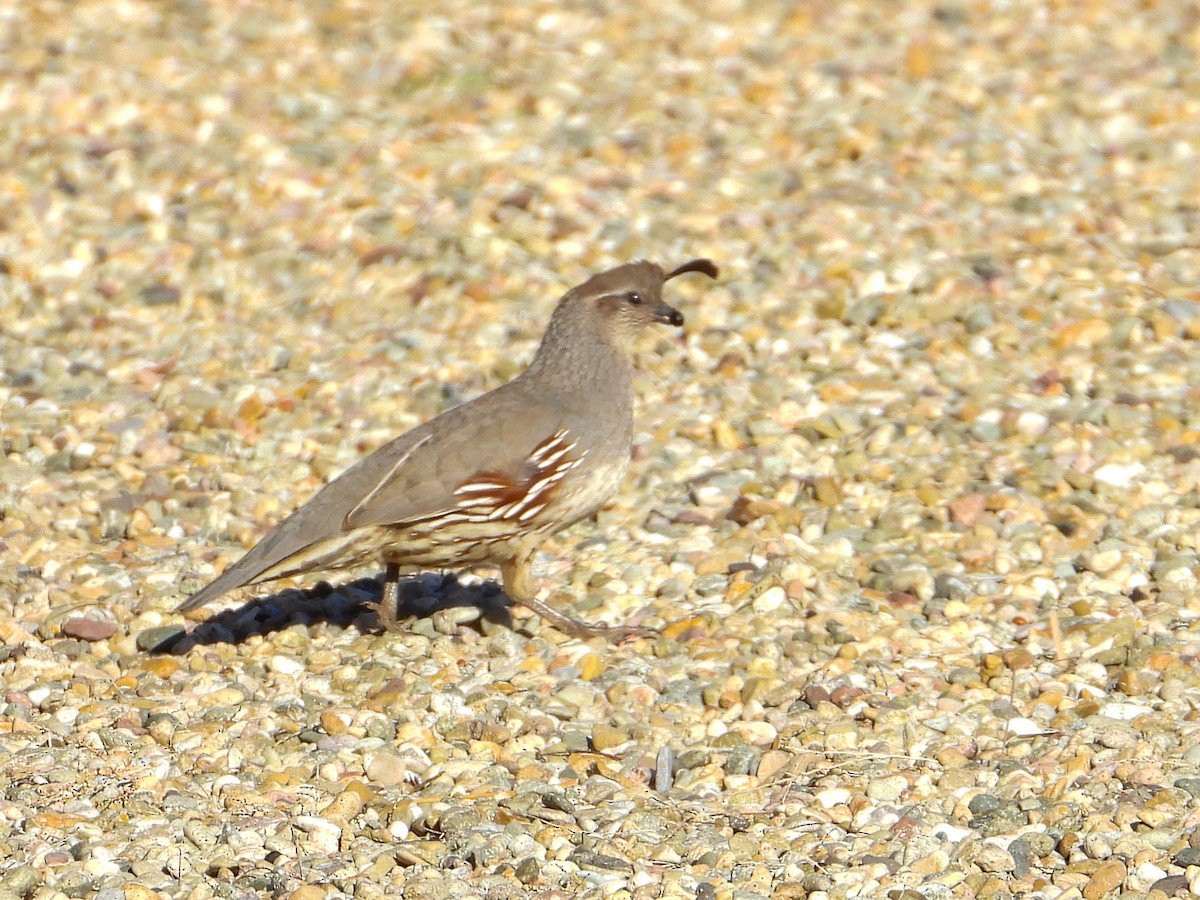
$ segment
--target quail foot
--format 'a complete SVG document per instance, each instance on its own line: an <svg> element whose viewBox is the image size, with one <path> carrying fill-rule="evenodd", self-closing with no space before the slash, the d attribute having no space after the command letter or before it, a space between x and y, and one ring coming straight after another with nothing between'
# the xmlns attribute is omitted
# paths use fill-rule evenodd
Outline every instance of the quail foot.
<svg viewBox="0 0 1200 900"><path fill-rule="evenodd" d="M389 442L341 474L277 526L239 560L178 608L191 611L237 588L301 574L383 561L385 577L379 615L386 625L395 621L399 597L398 580L402 568L463 569L485 564L500 568L505 593L570 635L622 639L645 629L591 625L578 621L540 601L531 570L532 557L548 536L593 513L617 488L629 463L633 429L633 338L654 322L682 327L683 316L661 298L665 281L688 272L717 277L718 269L710 260L697 258L669 271L641 260L603 272L567 292L558 303L531 365L511 382L440 415Z"/></svg>

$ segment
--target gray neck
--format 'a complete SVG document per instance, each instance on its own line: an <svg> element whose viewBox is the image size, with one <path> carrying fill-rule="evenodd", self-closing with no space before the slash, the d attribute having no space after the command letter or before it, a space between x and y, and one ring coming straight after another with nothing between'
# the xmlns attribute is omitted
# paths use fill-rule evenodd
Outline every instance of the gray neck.
<svg viewBox="0 0 1200 900"><path fill-rule="evenodd" d="M522 378L525 382L537 381L539 391L557 394L563 404L602 413L611 421L614 428L624 428L626 419L632 417L633 395L633 366L627 352L612 341L587 329L572 329L569 335L565 333L564 323L552 321L534 358Z"/></svg>

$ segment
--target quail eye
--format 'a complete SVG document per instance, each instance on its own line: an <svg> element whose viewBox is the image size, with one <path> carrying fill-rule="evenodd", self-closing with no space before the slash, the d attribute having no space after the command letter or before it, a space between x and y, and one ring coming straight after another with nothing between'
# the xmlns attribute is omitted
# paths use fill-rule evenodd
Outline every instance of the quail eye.
<svg viewBox="0 0 1200 900"><path fill-rule="evenodd" d="M634 305L640 305L643 301L643 297L639 292L631 291L626 296L629 302Z"/></svg>

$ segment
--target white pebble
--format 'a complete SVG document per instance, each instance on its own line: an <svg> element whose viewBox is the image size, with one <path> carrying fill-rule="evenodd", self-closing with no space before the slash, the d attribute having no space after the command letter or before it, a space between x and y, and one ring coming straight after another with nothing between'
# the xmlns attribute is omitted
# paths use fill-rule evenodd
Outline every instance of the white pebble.
<svg viewBox="0 0 1200 900"><path fill-rule="evenodd" d="M1146 470L1142 463L1125 464L1110 463L1099 467L1094 471L1093 476L1096 480L1117 488L1129 488L1137 478Z"/></svg>
<svg viewBox="0 0 1200 900"><path fill-rule="evenodd" d="M1032 411L1023 411L1016 419L1015 426L1018 433L1028 437L1036 437L1045 432L1049 424L1049 418L1043 414Z"/></svg>
<svg viewBox="0 0 1200 900"><path fill-rule="evenodd" d="M120 872L120 866L116 861L92 858L86 861L83 866L85 872L92 877L104 877L114 875Z"/></svg>
<svg viewBox="0 0 1200 900"><path fill-rule="evenodd" d="M1084 836L1083 846L1084 852L1088 858L1100 860L1110 858L1113 852L1113 836L1104 832L1092 832Z"/></svg>
<svg viewBox="0 0 1200 900"><path fill-rule="evenodd" d="M907 778L901 775L895 775L878 778L874 778L869 781L866 789L868 797L875 801L886 802L893 802L899 799L909 787Z"/></svg>
<svg viewBox="0 0 1200 900"><path fill-rule="evenodd" d="M307 835L312 845L321 852L332 854L338 852L342 830L340 826L326 819L314 816L297 816L294 820L294 824Z"/></svg>
<svg viewBox="0 0 1200 900"><path fill-rule="evenodd" d="M270 668L277 673L290 676L294 676L305 669L304 663L294 657L286 655L274 655L270 661Z"/></svg>
<svg viewBox="0 0 1200 900"><path fill-rule="evenodd" d="M1052 599L1058 599L1061 595L1061 587L1057 580L1044 576L1036 576L1030 581L1033 589L1038 597L1049 597Z"/></svg>
<svg viewBox="0 0 1200 900"><path fill-rule="evenodd" d="M830 556L846 558L851 558L856 554L852 543L848 538L842 537L832 539L821 548L823 554Z"/></svg>
<svg viewBox="0 0 1200 900"><path fill-rule="evenodd" d="M1017 717L1008 721L1006 728L1009 733L1019 736L1030 736L1051 734L1051 732L1046 731L1040 724L1031 719L1022 717Z"/></svg>
<svg viewBox="0 0 1200 900"><path fill-rule="evenodd" d="M968 348L969 352L973 357L980 358L984 358L992 356L994 352L994 345L988 338L982 335L977 335L969 341Z"/></svg>
<svg viewBox="0 0 1200 900"><path fill-rule="evenodd" d="M1144 862L1135 866L1128 879L1127 888L1141 892L1145 892L1158 881L1167 877L1167 872L1158 866L1148 862Z"/></svg>
<svg viewBox="0 0 1200 900"><path fill-rule="evenodd" d="M1139 716L1153 712L1150 708L1142 704L1124 701L1114 701L1105 704L1100 708L1099 713L1108 718L1120 721L1130 721Z"/></svg>
<svg viewBox="0 0 1200 900"><path fill-rule="evenodd" d="M843 805L848 803L852 796L850 791L845 788L831 788L820 791L816 794L814 798L820 804L822 808L828 809L838 805Z"/></svg>
<svg viewBox="0 0 1200 900"><path fill-rule="evenodd" d="M1171 570L1157 580L1160 587L1190 593L1195 591L1198 585L1197 575L1189 568L1181 566Z"/></svg>
<svg viewBox="0 0 1200 900"><path fill-rule="evenodd" d="M786 601L786 593L782 587L776 586L768 589L758 596L752 603L752 607L755 612L762 613L768 613L776 610Z"/></svg>
<svg viewBox="0 0 1200 900"><path fill-rule="evenodd" d="M748 744L764 746L771 746L778 737L778 730L769 723L764 721L736 723L733 728Z"/></svg>
<svg viewBox="0 0 1200 900"><path fill-rule="evenodd" d="M971 829L953 826L948 824L943 823L934 827L932 830L933 835L941 838L950 843L960 843L974 834Z"/></svg>

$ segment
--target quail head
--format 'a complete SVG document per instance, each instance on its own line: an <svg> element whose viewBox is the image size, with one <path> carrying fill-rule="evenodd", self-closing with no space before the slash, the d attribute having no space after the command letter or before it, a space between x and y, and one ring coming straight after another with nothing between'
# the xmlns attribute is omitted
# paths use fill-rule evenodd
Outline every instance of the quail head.
<svg viewBox="0 0 1200 900"><path fill-rule="evenodd" d="M393 621L397 613L399 573L403 567L461 569L488 563L500 569L506 594L572 635L622 637L645 630L588 625L539 601L530 563L541 543L551 534L594 512L615 491L629 463L633 431L632 338L646 326L658 323L682 327L683 315L661 298L665 282L689 271L717 278L718 268L708 259L696 259L668 271L641 260L600 273L567 292L557 304L536 355L526 370L511 382L440 415L385 444L339 476L278 525L237 562L178 608L193 610L239 587L307 573L381 561L386 569L380 617Z"/></svg>

